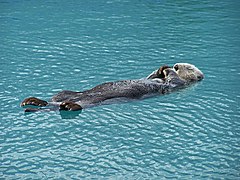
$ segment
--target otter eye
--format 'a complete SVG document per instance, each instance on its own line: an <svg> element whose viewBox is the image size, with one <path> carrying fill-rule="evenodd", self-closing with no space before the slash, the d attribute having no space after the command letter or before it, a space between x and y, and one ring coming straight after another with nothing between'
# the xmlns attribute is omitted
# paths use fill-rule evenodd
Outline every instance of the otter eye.
<svg viewBox="0 0 240 180"><path fill-rule="evenodd" d="M191 71L195 70L191 67L186 68Z"/></svg>
<svg viewBox="0 0 240 180"><path fill-rule="evenodd" d="M174 68L177 72L179 68L178 65L175 65Z"/></svg>

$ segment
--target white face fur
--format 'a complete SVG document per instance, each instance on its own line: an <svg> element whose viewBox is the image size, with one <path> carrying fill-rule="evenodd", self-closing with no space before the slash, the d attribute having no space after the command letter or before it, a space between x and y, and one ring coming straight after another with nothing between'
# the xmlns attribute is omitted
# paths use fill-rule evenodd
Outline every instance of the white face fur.
<svg viewBox="0 0 240 180"><path fill-rule="evenodd" d="M202 80L204 77L203 73L196 67L194 65L186 63L178 63L174 65L173 68L181 79L189 83L192 82L194 82Z"/></svg>

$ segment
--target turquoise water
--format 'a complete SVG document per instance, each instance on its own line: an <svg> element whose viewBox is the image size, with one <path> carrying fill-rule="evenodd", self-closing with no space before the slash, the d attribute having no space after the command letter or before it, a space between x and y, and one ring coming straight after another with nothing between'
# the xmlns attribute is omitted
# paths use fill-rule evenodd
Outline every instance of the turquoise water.
<svg viewBox="0 0 240 180"><path fill-rule="evenodd" d="M0 1L0 75L0 179L7 179L122 179L166 179L170 178L189 179L240 179L240 94L239 90L240 68L240 5L239 1L168 1L155 0L121 1L116 0L102 1L19 1ZM78 91L85 90L103 82L145 77L161 65L166 64L172 65L178 62L187 62L195 65L205 73L205 80L191 87L171 94L133 102L100 106L86 109L79 113L68 113L50 112L25 114L19 104L25 97L34 96L46 100L61 90L69 90Z"/></svg>

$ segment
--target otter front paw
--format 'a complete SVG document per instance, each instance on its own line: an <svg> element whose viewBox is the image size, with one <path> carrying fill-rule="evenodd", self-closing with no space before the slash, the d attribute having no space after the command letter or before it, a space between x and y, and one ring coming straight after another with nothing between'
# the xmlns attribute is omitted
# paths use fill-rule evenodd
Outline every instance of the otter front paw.
<svg viewBox="0 0 240 180"><path fill-rule="evenodd" d="M29 97L31 98L27 98L21 102L20 106L25 106L30 105L44 107L42 106L47 106L48 102L34 97Z"/></svg>
<svg viewBox="0 0 240 180"><path fill-rule="evenodd" d="M70 111L75 111L82 110L82 107L76 103L72 102L64 102L60 104L60 106L59 110Z"/></svg>

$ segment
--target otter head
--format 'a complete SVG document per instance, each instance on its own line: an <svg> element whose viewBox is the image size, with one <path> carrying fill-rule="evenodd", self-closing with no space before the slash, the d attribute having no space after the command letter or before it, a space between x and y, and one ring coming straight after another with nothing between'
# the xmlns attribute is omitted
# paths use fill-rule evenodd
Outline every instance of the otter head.
<svg viewBox="0 0 240 180"><path fill-rule="evenodd" d="M194 65L186 63L178 63L174 65L173 68L176 72L179 77L180 78L186 82L186 83L190 83L202 80L204 77L203 73L196 67Z"/></svg>

